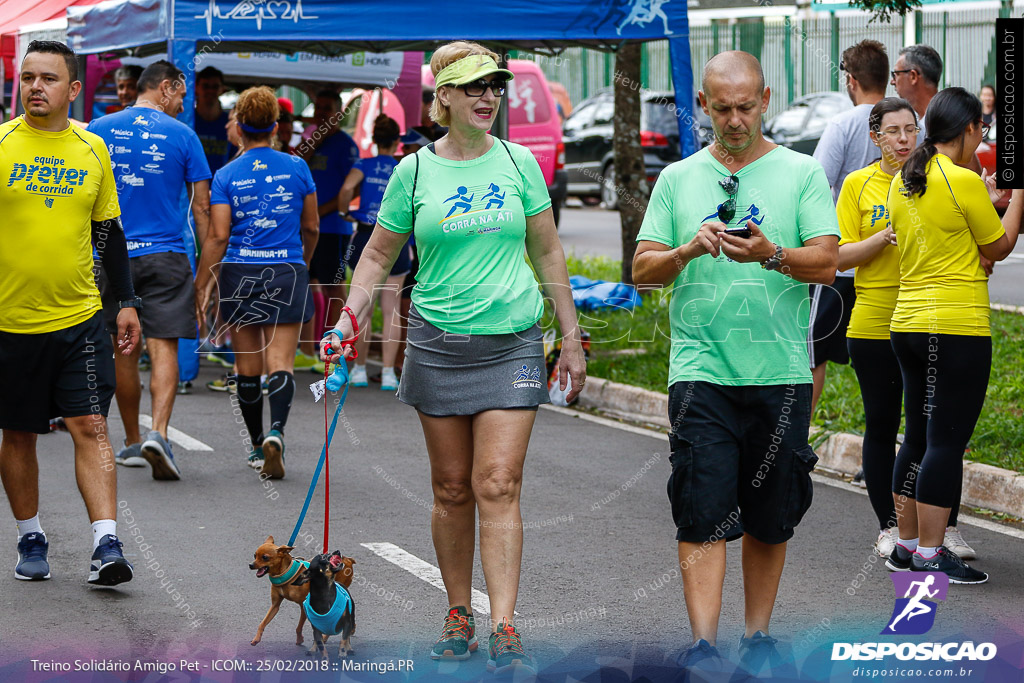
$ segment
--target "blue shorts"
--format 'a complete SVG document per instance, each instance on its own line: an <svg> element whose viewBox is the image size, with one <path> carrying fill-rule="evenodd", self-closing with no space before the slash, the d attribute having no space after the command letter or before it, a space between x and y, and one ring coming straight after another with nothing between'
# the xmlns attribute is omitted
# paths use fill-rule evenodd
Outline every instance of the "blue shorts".
<svg viewBox="0 0 1024 683"><path fill-rule="evenodd" d="M358 230L353 236L344 261L354 272L363 251L373 232L374 226L359 222ZM411 251L407 242L397 258L390 271L389 276L406 275L411 271Z"/></svg>
<svg viewBox="0 0 1024 683"><path fill-rule="evenodd" d="M218 280L221 318L229 325L235 327L252 324L263 325L302 323L311 319L314 314L314 306L309 284L309 274L304 264L272 262L261 263L248 262L244 263L222 263Z"/></svg>

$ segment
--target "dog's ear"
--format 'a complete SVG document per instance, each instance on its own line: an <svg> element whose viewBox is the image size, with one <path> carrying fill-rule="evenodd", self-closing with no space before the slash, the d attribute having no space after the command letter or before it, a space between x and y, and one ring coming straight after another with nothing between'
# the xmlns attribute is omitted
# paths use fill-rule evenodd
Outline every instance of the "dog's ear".
<svg viewBox="0 0 1024 683"><path fill-rule="evenodd" d="M279 554L283 554L290 553L294 548L294 546L280 546L277 550L278 555Z"/></svg>
<svg viewBox="0 0 1024 683"><path fill-rule="evenodd" d="M266 543L275 544L274 539L275 538L271 535L269 536L268 536L265 542Z"/></svg>

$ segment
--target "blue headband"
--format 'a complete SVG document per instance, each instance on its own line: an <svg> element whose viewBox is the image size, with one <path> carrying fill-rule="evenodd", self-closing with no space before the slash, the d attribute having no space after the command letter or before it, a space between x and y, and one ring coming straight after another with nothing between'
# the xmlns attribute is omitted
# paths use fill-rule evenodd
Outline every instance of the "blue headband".
<svg viewBox="0 0 1024 683"><path fill-rule="evenodd" d="M242 130L246 132L255 134L271 132L276 124L275 122L268 126L263 128L257 128L241 122L239 121L238 123Z"/></svg>

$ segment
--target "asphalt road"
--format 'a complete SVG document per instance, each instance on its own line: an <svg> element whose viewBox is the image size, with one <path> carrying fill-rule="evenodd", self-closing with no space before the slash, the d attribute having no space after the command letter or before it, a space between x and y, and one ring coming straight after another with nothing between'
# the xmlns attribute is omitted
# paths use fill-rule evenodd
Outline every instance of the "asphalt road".
<svg viewBox="0 0 1024 683"><path fill-rule="evenodd" d="M148 663L199 662L200 673L165 680L297 680L298 674L259 673L260 666L295 667L309 661L293 642L299 607L287 602L256 647L248 645L269 605L269 584L247 568L256 547L270 534L283 544L294 524L323 440L323 412L303 386L316 378L302 375L287 432L287 477L266 484L248 467L230 396L203 388L219 371L205 364L194 395L179 397L172 425L213 449L199 452L174 445L184 478L179 482L154 482L148 470L119 468L119 531L137 571L135 580L115 589L95 589L86 584L90 534L85 512L75 488L71 439L63 433L39 437L43 521L50 539L51 581L17 582L11 575L15 538L12 522L3 536L9 568L0 580L0 680L126 680L127 674L78 678L39 672L30 660L69 662L102 659ZM669 680L675 673L671 660L690 639L676 563L674 531L664 487L669 468L666 438L655 433L625 429L549 409L540 410L527 461L522 502L526 536L518 620L527 648L536 656L546 680L556 681L599 680ZM412 675L359 673L359 680L473 680L486 675L484 649L466 663L438 665L425 656L439 631L446 602L441 590L379 553L436 563L430 538L430 488L423 440L414 411L373 386L351 393L331 451L331 546L356 559L353 595L357 605L356 662L414 661ZM828 653L836 640L876 640L893 607L893 587L880 561L872 560L873 518L866 497L847 484L818 482L812 507L791 544L772 632L794 646L806 680L830 680ZM1024 534L1009 535L965 521L961 528L983 557L975 564L993 575L987 586L952 586L928 640L1002 639L1020 651ZM720 640L731 653L741 633L743 612L738 546L731 543ZM320 546L323 518L322 496L316 495L295 552L310 557ZM241 660L245 673L216 673L212 667L221 659ZM124 433L114 417L111 434L116 442ZM479 566L474 586L487 591ZM144 542L153 556L148 566L142 556ZM134 680L164 680L139 673Z"/></svg>
<svg viewBox="0 0 1024 683"><path fill-rule="evenodd" d="M619 213L595 207L573 208L565 207L563 211L559 227L559 235L566 253L574 253L577 257L590 256L602 256L614 259L621 259L621 245ZM997 264L989 283L990 298L992 302L1024 307L1024 240L1020 240L1013 253L1004 261Z"/></svg>

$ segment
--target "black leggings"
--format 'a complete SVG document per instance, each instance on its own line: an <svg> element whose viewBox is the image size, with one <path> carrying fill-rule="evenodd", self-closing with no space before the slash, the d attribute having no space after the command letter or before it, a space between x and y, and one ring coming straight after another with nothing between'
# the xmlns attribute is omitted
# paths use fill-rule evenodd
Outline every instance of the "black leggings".
<svg viewBox="0 0 1024 683"><path fill-rule="evenodd" d="M912 332L891 332L891 344L900 365L905 390L906 422L905 439L897 454L891 491L926 504L954 509L958 506L962 482L962 463L964 451L975 427L984 403L991 366L992 346L990 337Z"/></svg>

